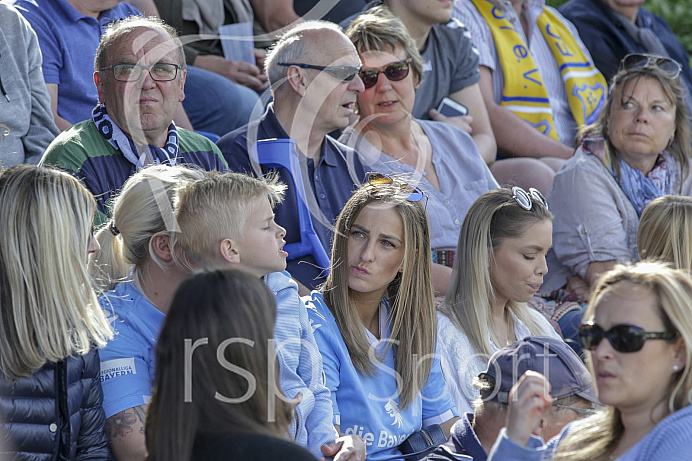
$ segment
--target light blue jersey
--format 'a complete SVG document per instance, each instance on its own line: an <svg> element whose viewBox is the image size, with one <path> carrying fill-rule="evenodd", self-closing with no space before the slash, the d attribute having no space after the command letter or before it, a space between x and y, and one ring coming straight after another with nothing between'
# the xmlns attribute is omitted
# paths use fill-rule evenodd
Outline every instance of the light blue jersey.
<svg viewBox="0 0 692 461"><path fill-rule="evenodd" d="M336 322L320 292L314 292L308 297L304 297L315 337L322 357L327 386L330 390L334 414L334 424L339 425L342 433L360 435L367 444L368 460L376 461L399 453L397 448L412 432L431 424L441 424L457 415L453 401L446 388L438 357L434 358L428 382L418 397L407 408L400 408L393 354L392 348L378 365L375 376L369 377L360 375L353 364ZM366 330L370 343L378 353L386 348L390 332L387 301L383 300L380 309L381 340L377 340L370 332Z"/></svg>
<svg viewBox="0 0 692 461"><path fill-rule="evenodd" d="M135 287L131 280L120 283L112 290L103 295L99 300L102 308L114 331L114 336L100 352L101 368L100 376L104 395L103 406L107 419L122 411L149 403L155 369L155 346L165 315L150 303Z"/></svg>

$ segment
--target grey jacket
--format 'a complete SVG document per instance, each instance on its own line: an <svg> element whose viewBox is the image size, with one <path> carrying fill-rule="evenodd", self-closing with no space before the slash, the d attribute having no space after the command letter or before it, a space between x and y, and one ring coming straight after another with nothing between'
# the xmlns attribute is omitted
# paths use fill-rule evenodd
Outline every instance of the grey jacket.
<svg viewBox="0 0 692 461"><path fill-rule="evenodd" d="M7 167L22 163L38 163L45 149L59 132L54 122L50 104L50 98L45 85L41 68L42 58L37 37L33 29L17 10L6 4L0 2L0 165Z"/></svg>
<svg viewBox="0 0 692 461"><path fill-rule="evenodd" d="M589 154L580 146L573 157L565 163L556 176L547 198L551 211L554 215L553 230L553 249L548 256L549 271L541 290L553 290L565 285L565 277L576 274L585 277L589 263L596 261L636 262L639 258L636 243L636 236L639 220L636 211L616 181L597 156ZM688 175L682 183L681 195L692 196L692 175Z"/></svg>

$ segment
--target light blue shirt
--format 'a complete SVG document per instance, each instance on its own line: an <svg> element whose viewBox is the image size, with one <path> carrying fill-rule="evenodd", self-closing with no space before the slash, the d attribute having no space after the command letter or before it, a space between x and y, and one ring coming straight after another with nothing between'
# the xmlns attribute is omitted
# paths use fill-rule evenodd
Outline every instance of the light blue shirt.
<svg viewBox="0 0 692 461"><path fill-rule="evenodd" d="M99 300L102 308L113 329L114 336L100 352L101 367L100 376L104 395L103 406L107 418L127 409L143 405L149 403L155 370L155 346L165 315L150 303L135 287L132 281L120 282L113 290L103 295Z"/></svg>
<svg viewBox="0 0 692 461"><path fill-rule="evenodd" d="M317 344L322 355L327 386L331 392L334 417L334 424L339 425L342 433L360 435L367 444L368 460L375 461L401 453L396 449L411 433L431 424L439 424L457 416L453 401L446 389L438 357L434 358L428 382L416 399L407 408L400 408L392 348L377 366L377 372L371 377L361 375L354 366L335 320L328 308L321 293L314 292L308 297L304 297ZM389 306L384 300L380 308L381 341L377 339L367 330L369 340L376 352L382 352L387 345L390 332L388 317Z"/></svg>
<svg viewBox="0 0 692 461"><path fill-rule="evenodd" d="M475 200L483 194L499 187L495 179L482 158L471 136L456 127L445 123L417 119L432 145L432 162L437 173L440 189L438 190L414 168L382 152L351 127L347 128L339 140L357 151L369 171L398 175L409 175L412 180L428 197L426 209L430 224L432 248L436 250L448 250L456 248L461 227L466 213Z"/></svg>
<svg viewBox="0 0 692 461"><path fill-rule="evenodd" d="M287 271L271 273L264 277L265 283L276 297L277 309L274 338L279 366L280 385L287 398L293 398L301 391L303 395L301 402L296 408L293 422L289 434L295 442L306 447L317 457L322 457L320 445L332 443L338 435L332 423L333 415L329 389L325 388L322 361L309 320L306 307L299 297L297 284L292 280L289 273Z"/></svg>

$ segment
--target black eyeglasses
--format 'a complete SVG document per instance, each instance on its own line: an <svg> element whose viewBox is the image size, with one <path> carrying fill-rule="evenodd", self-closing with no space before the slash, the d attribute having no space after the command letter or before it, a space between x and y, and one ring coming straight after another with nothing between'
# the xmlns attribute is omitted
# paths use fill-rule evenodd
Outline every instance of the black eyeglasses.
<svg viewBox="0 0 692 461"><path fill-rule="evenodd" d="M395 180L386 174L378 173L368 173L367 179L367 183L375 187L387 187L395 184ZM405 192L410 192L407 198L409 201L416 202L426 198L426 208L427 206L427 195L423 193L421 189L417 187L397 181Z"/></svg>
<svg viewBox="0 0 692 461"><path fill-rule="evenodd" d="M605 332L600 326L593 323L589 323L580 325L579 332L580 341L583 348L589 350L595 350L603 338L607 338L612 347L618 352L629 353L641 350L646 340L655 339L671 340L677 337L677 332L647 332L639 327L628 325L617 325Z"/></svg>
<svg viewBox="0 0 692 461"><path fill-rule="evenodd" d="M539 203L548 210L548 204L545 198L540 191L534 188L529 188L528 192L522 188L515 185L512 189L513 199L523 208L528 211L532 209L534 203Z"/></svg>
<svg viewBox="0 0 692 461"><path fill-rule="evenodd" d="M408 59L392 63L379 69L373 69L361 70L360 76L366 90L376 85L379 77L379 73L383 73L389 81L398 81L402 80L408 76L410 67L409 65L412 60L410 57Z"/></svg>
<svg viewBox="0 0 692 461"><path fill-rule="evenodd" d="M663 71L668 78L674 79L678 77L683 67L676 61L672 59L658 55L652 54L641 54L633 53L627 55L621 60L619 70L626 70L649 67L656 67Z"/></svg>
<svg viewBox="0 0 692 461"><path fill-rule="evenodd" d="M141 78L144 70L148 71L152 79L158 82L169 82L178 76L178 65L165 62L161 62L150 66L141 66L138 64L117 64L113 66L103 67L101 70L113 69L113 77L120 82L135 82Z"/></svg>
<svg viewBox="0 0 692 461"><path fill-rule="evenodd" d="M347 65L339 66L322 66L299 63L277 63L281 66L296 66L300 68L319 70L327 73L337 79L345 82L352 81L360 72L362 65L358 66Z"/></svg>

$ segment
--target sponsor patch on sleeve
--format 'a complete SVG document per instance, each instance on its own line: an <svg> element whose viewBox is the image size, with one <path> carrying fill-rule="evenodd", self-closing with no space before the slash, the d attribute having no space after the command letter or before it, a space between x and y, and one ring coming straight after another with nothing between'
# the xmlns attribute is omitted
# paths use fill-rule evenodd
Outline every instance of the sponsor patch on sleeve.
<svg viewBox="0 0 692 461"><path fill-rule="evenodd" d="M128 358L122 358L101 362L100 377L101 382L104 382L110 379L121 376L137 374L134 359L135 358L132 357Z"/></svg>

